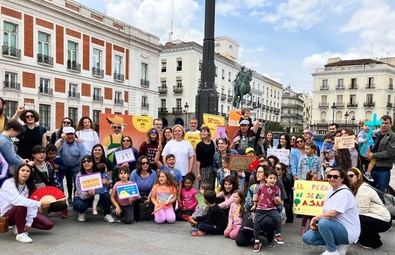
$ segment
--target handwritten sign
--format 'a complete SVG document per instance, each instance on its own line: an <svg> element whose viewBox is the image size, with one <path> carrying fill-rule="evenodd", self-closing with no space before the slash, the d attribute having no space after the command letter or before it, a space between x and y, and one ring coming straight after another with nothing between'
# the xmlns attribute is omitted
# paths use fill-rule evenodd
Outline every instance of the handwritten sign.
<svg viewBox="0 0 395 255"><path fill-rule="evenodd" d="M201 140L200 134L194 133L189 133L187 132L184 137L184 139L190 142L194 150L196 149L196 146Z"/></svg>
<svg viewBox="0 0 395 255"><path fill-rule="evenodd" d="M328 182L314 181L308 181L296 180L294 186L294 193L293 210L294 214L315 216L321 214L322 212L327 192L333 189Z"/></svg>
<svg viewBox="0 0 395 255"><path fill-rule="evenodd" d="M126 199L132 197L137 197L139 196L139 192L137 184L133 183L129 184L121 185L117 186L117 194L119 199Z"/></svg>
<svg viewBox="0 0 395 255"><path fill-rule="evenodd" d="M268 148L267 152L267 156L271 156L272 155L276 156L279 160L281 162L288 166L289 164L289 160L290 150L288 149L280 149Z"/></svg>
<svg viewBox="0 0 395 255"><path fill-rule="evenodd" d="M203 116L203 123L208 126L210 130L212 135L215 135L216 133L216 127L219 126L224 126L225 124L225 119L223 116L208 114L204 113Z"/></svg>
<svg viewBox="0 0 395 255"><path fill-rule="evenodd" d="M229 168L230 170L239 171L244 171L248 170L249 166L253 161L257 160L257 156L253 156L235 155L231 155L230 158Z"/></svg>
<svg viewBox="0 0 395 255"><path fill-rule="evenodd" d="M101 188L103 187L101 175L100 173L93 173L95 174L90 174L81 176L79 180L80 182L81 187L81 191L85 192L86 191Z"/></svg>
<svg viewBox="0 0 395 255"><path fill-rule="evenodd" d="M115 151L115 155L116 161L118 165L122 165L123 163L136 161L132 148L127 149L118 151Z"/></svg>
<svg viewBox="0 0 395 255"><path fill-rule="evenodd" d="M342 136L340 137L335 137L335 144L337 149L347 149L354 148L355 146L355 137L353 136Z"/></svg>

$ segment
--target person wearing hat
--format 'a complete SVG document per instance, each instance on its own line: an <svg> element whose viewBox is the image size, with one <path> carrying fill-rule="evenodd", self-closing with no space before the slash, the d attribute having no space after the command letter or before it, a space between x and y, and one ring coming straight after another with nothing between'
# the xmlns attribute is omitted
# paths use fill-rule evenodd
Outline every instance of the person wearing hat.
<svg viewBox="0 0 395 255"><path fill-rule="evenodd" d="M123 127L127 125L124 123L124 119L123 117L118 115L114 115L114 117L107 117L107 121L108 121L111 127L112 133L109 135L104 137L102 141L102 144L105 150L108 154L107 153L107 158L112 162L114 162L115 155L113 151L118 148L122 145L123 134L122 133ZM111 150L110 154L107 150Z"/></svg>
<svg viewBox="0 0 395 255"><path fill-rule="evenodd" d="M79 167L80 159L84 156L85 152L85 148L83 144L78 142L75 133L75 129L72 127L63 127L63 133L65 134L65 138L61 138L56 141L55 146L57 147L59 155L62 159L66 169L66 175L71 173L74 186L75 191L75 184L76 176L79 171ZM67 185L69 198L68 198L71 203L73 190L71 185Z"/></svg>
<svg viewBox="0 0 395 255"><path fill-rule="evenodd" d="M259 122L257 121L256 120L252 128L250 128L250 124L249 120L245 119L244 119L240 121L240 128L237 132L233 139L231 146L231 148L237 150L240 155L245 155L245 152L246 148L250 147L254 148L256 143L256 134L258 130L259 126Z"/></svg>
<svg viewBox="0 0 395 255"><path fill-rule="evenodd" d="M23 108L18 108L18 111L21 110L21 112L19 115L19 117L24 123L22 130L20 134L17 138L19 139L18 146L17 154L21 156L22 158L27 159L32 159L32 148L36 145L41 145L46 146L47 140L45 135L47 131L44 127L35 123L39 122L39 115L34 109L22 110Z"/></svg>

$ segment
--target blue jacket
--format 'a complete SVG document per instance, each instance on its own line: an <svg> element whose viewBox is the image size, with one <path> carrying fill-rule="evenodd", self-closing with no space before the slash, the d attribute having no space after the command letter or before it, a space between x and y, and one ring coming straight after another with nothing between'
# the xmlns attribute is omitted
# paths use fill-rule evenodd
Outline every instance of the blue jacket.
<svg viewBox="0 0 395 255"><path fill-rule="evenodd" d="M3 134L0 134L0 152L3 156L9 166L8 167L10 173L13 173L20 165L24 163L23 159L20 156L16 154L13 142L12 141L9 137Z"/></svg>

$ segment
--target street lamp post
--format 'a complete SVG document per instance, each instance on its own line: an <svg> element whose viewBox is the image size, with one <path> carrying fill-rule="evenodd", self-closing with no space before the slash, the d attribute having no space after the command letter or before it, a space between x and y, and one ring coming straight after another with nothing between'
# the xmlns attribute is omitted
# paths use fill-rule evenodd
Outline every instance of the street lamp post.
<svg viewBox="0 0 395 255"><path fill-rule="evenodd" d="M347 110L345 114L344 113L345 119L345 124L347 125L348 118L349 114Z"/></svg>
<svg viewBox="0 0 395 255"><path fill-rule="evenodd" d="M354 114L351 118L352 124L352 128L354 128L355 116ZM356 131L356 128L355 129Z"/></svg>
<svg viewBox="0 0 395 255"><path fill-rule="evenodd" d="M185 127L187 127L188 121L188 110L189 106L187 102L186 102L184 106L185 120Z"/></svg>
<svg viewBox="0 0 395 255"><path fill-rule="evenodd" d="M333 111L332 118L332 123L334 123L335 115L335 113L336 105L334 101L331 107L332 111Z"/></svg>

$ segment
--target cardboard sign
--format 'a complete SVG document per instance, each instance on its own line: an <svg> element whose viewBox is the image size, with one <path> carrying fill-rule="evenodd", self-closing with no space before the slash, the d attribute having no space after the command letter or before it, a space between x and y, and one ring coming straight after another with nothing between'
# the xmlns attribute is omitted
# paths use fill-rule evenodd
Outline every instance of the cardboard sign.
<svg viewBox="0 0 395 255"><path fill-rule="evenodd" d="M93 190L95 189L102 188L103 187L101 175L100 173L93 173L95 174L90 174L81 176L79 180L80 182L81 187L81 191L85 192L89 190Z"/></svg>
<svg viewBox="0 0 395 255"><path fill-rule="evenodd" d="M241 117L241 109L234 109L229 112L229 114L228 125L233 126L238 126L239 128L239 121Z"/></svg>
<svg viewBox="0 0 395 255"><path fill-rule="evenodd" d="M271 156L272 155L276 156L279 160L281 162L288 166L289 166L290 154L290 150L288 149L280 149L268 148L267 152L267 156Z"/></svg>
<svg viewBox="0 0 395 255"><path fill-rule="evenodd" d="M132 183L134 184L128 184L117 186L117 194L119 199L126 199L132 197L137 197L140 195L139 192L138 187L136 183Z"/></svg>
<svg viewBox="0 0 395 255"><path fill-rule="evenodd" d="M230 156L230 161L229 168L230 170L239 171L244 171L248 170L249 166L253 161L257 160L257 156L251 156L237 155L234 155Z"/></svg>
<svg viewBox="0 0 395 255"><path fill-rule="evenodd" d="M295 214L304 215L316 216L322 213L324 204L326 197L328 191L332 190L332 188L328 182L318 181L310 181L296 180L294 186L294 192L293 211Z"/></svg>
<svg viewBox="0 0 395 255"><path fill-rule="evenodd" d="M118 151L115 151L115 155L116 161L118 165L122 165L123 163L136 161L132 148L127 149Z"/></svg>
<svg viewBox="0 0 395 255"><path fill-rule="evenodd" d="M203 116L203 123L207 126L208 126L212 135L215 135L217 126L224 126L225 124L225 119L223 116L208 114L204 113Z"/></svg>
<svg viewBox="0 0 395 255"><path fill-rule="evenodd" d="M337 149L346 149L355 148L355 137L353 136L343 136L339 137L335 137L335 145Z"/></svg>
<svg viewBox="0 0 395 255"><path fill-rule="evenodd" d="M200 134L194 133L189 133L187 132L184 137L184 139L190 142L194 150L196 149L196 145L202 140L200 136Z"/></svg>

